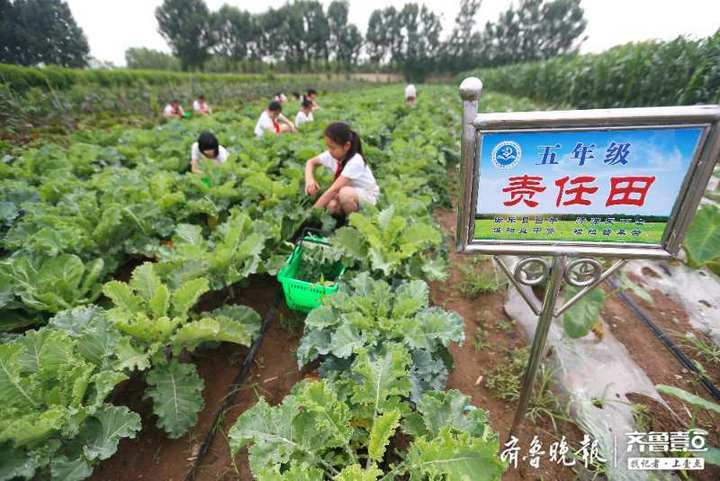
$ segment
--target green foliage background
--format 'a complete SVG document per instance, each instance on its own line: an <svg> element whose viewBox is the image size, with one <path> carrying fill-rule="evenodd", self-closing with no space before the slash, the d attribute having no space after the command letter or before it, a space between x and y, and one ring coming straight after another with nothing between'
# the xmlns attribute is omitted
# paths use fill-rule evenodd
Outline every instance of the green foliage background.
<svg viewBox="0 0 720 481"><path fill-rule="evenodd" d="M694 40L682 37L666 42L655 41L622 45L602 53L552 58L544 61L516 64L488 69L478 69L465 72L458 76L457 81L471 75L479 77L483 82L486 89L529 97L541 101L580 108L640 107L647 106L686 105L720 102L720 30L708 38Z"/></svg>

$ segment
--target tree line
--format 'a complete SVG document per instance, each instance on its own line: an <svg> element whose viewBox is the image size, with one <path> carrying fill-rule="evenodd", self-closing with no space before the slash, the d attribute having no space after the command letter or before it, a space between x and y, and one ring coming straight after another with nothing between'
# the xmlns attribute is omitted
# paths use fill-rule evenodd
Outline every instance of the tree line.
<svg viewBox="0 0 720 481"><path fill-rule="evenodd" d="M349 3L345 0L333 0L325 10L317 0L299 0L256 14L226 4L216 12L210 12L204 0L165 0L155 13L160 32L167 41L182 70L202 69L212 57L226 59L230 65L245 63L256 66L263 63L282 63L289 71L310 70L328 70L331 65L340 69L351 70L362 64L402 71L409 80L422 80L431 72L454 73L479 66L491 67L519 61L538 60L577 52L587 23L579 0L519 0L517 6L512 5L494 22L487 21L482 29L477 29L482 0L462 0L452 31L442 40L443 29L440 16L423 4L411 2L400 8L390 6L371 12L365 36L348 19ZM132 50L128 54L128 66L135 66L137 60L148 58L157 52Z"/></svg>
<svg viewBox="0 0 720 481"><path fill-rule="evenodd" d="M365 35L348 19L349 5L348 0L334 0L325 8L318 0L295 0L261 13L253 13L227 4L211 12L204 0L165 0L155 11L159 31L173 51L169 54L144 48L127 49L126 60L128 67L192 71L202 70L218 72L261 71L270 65L290 72L305 71L355 70L361 67L402 72L409 80L420 81L431 73L455 73L477 67L489 67L576 53L587 23L579 0L518 0L494 21L479 22L482 0L462 0L452 30L444 37L441 16L423 4L411 1L400 8L389 6L371 12ZM77 67L87 65L88 45L82 30L77 26L67 5L61 0L0 0L0 62L33 65L40 63Z"/></svg>

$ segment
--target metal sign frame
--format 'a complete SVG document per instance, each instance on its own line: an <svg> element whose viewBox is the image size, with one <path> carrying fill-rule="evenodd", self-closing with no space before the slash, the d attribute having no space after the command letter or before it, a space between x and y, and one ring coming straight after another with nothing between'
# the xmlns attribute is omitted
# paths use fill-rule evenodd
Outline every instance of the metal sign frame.
<svg viewBox="0 0 720 481"><path fill-rule="evenodd" d="M463 127L461 153L461 202L457 228L457 251L464 252L522 255L592 255L625 258L668 258L676 255L681 246L681 242L697 209L720 152L720 106L715 105L558 111L550 111L478 114L478 101L483 85L479 79L470 77L460 85L460 94L463 101ZM474 230L478 183L481 174L479 157L484 133L551 131L584 130L604 130L638 128L675 128L679 127L699 127L703 129L695 155L687 171L660 244L622 243L582 241L518 240L474 240Z"/></svg>
<svg viewBox="0 0 720 481"><path fill-rule="evenodd" d="M465 78L459 88L463 104L461 155L461 200L458 211L456 251L471 254L490 254L538 318L528 362L524 374L517 408L509 435L513 435L522 422L529 403L532 388L553 319L563 314L589 292L618 270L631 258L666 258L676 255L699 204L720 153L720 105L668 107L478 114L478 102L483 84L477 77ZM702 127L703 131L693 159L690 164L671 212L660 244L583 242L579 241L527 241L475 240L473 229L476 216L482 132L556 130L604 130L633 127ZM544 297L541 308L522 286L534 286L546 282ZM556 307L563 281L580 289L573 297ZM605 272L601 263L586 256L599 256L617 259ZM511 268L500 258L502 254L525 256ZM552 256L551 263L539 256Z"/></svg>

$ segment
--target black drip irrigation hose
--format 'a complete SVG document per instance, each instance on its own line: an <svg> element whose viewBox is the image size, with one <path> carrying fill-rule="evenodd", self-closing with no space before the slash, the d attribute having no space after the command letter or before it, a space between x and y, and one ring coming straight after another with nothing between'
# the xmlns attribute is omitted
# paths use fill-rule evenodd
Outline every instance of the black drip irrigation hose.
<svg viewBox="0 0 720 481"><path fill-rule="evenodd" d="M703 386L716 401L720 401L720 391L695 365L652 320L646 312L640 307L636 301L623 291L619 291L618 294L623 303L634 312L637 317L644 323L657 338L675 357L684 367L695 374L698 378ZM607 280L613 289L619 289L619 284L616 279L611 277Z"/></svg>
<svg viewBox="0 0 720 481"><path fill-rule="evenodd" d="M274 317L283 298L283 293L282 288L278 288L272 305L263 318L260 334L253 343L229 389L226 395L223 403L216 412L211 426L206 434L202 445L196 457L190 470L186 476L184 481L192 481L195 477L200 464L210 447L217 431L220 419L223 414L233 403L241 385L247 376L267 330Z"/></svg>

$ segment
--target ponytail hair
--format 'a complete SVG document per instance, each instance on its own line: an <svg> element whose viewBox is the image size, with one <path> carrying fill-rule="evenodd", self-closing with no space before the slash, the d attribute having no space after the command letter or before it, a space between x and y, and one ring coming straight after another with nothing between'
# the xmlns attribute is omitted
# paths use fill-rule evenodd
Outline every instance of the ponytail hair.
<svg viewBox="0 0 720 481"><path fill-rule="evenodd" d="M348 142L350 142L350 148L344 157L341 161L341 172L349 160L357 154L363 157L362 143L359 135L351 128L349 123L343 122L333 122L326 127L324 131L324 136L328 138L338 145L344 145Z"/></svg>

